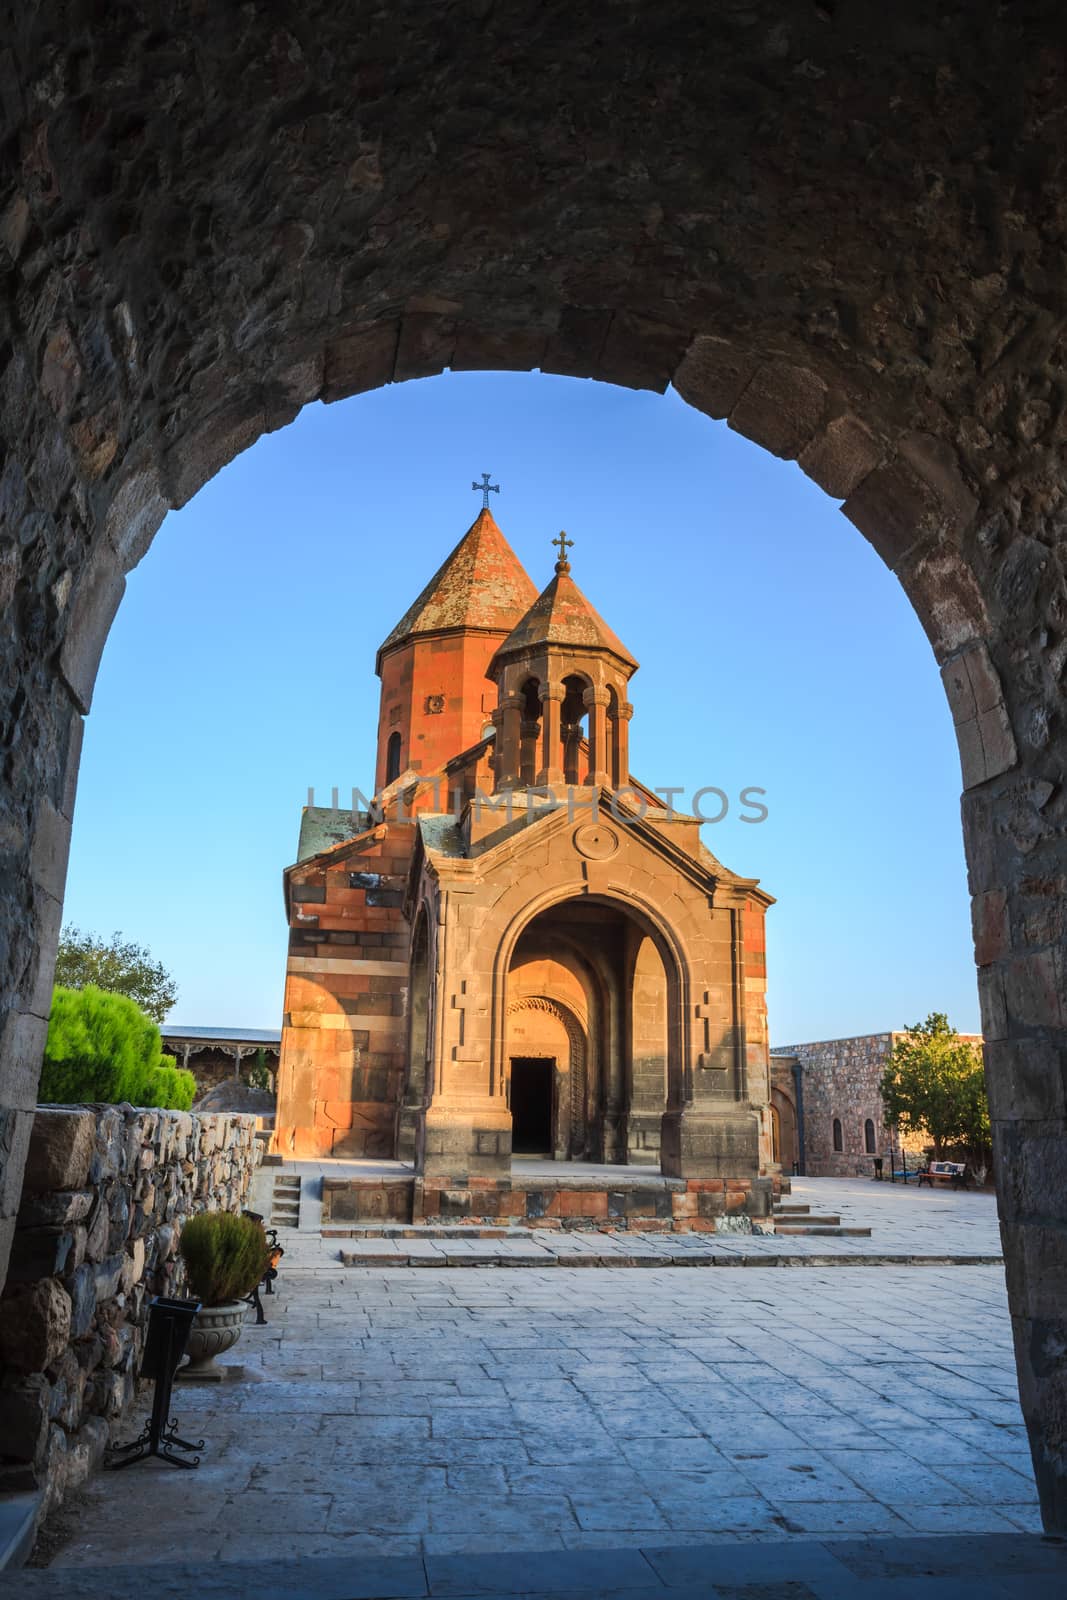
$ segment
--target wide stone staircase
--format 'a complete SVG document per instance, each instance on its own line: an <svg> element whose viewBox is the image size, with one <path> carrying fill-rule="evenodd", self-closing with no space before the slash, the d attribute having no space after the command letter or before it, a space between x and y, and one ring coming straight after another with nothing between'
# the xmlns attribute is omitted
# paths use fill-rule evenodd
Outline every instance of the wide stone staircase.
<svg viewBox="0 0 1067 1600"><path fill-rule="evenodd" d="M837 1214L812 1214L810 1205L797 1203L777 1203L773 1209L775 1234L785 1236L860 1237L871 1237L871 1227L844 1225Z"/></svg>

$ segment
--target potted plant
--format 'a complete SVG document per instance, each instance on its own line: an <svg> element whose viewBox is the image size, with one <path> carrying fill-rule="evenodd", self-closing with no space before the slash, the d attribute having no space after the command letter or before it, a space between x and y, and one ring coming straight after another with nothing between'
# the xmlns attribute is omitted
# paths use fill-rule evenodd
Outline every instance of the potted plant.
<svg viewBox="0 0 1067 1600"><path fill-rule="evenodd" d="M221 1380L225 1370L215 1365L215 1357L233 1347L240 1336L245 1308L244 1297L250 1294L267 1269L269 1252L262 1223L252 1217L221 1211L208 1211L191 1218L183 1227L179 1247L185 1266L190 1293L202 1302L190 1332L187 1345L188 1364L180 1370L182 1376Z"/></svg>

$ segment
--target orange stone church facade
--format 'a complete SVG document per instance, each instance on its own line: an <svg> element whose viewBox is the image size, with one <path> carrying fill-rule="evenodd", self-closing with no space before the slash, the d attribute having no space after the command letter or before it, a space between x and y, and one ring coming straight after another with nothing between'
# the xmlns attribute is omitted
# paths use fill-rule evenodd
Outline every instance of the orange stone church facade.
<svg viewBox="0 0 1067 1600"><path fill-rule="evenodd" d="M574 583L564 540L551 582L539 593L486 508L381 646L377 661L381 690L374 808L368 813L306 808L297 862L283 874L290 931L275 1149L284 1156L402 1158L428 1189L510 1188L513 1154L650 1168L733 1198L716 1210L767 1210L772 1177L764 924L769 895L724 867L701 842L699 819L674 812L629 772L630 682L638 664Z"/></svg>

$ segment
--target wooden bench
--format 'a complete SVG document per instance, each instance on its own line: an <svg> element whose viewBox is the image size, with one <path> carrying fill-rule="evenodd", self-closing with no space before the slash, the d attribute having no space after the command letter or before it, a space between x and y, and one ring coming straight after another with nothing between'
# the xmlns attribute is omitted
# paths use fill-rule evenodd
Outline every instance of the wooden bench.
<svg viewBox="0 0 1067 1600"><path fill-rule="evenodd" d="M966 1188L971 1181L968 1166L964 1163L942 1161L940 1162L930 1162L926 1168L920 1169L917 1175L919 1187L926 1183L932 1188L936 1182L949 1182L955 1188Z"/></svg>

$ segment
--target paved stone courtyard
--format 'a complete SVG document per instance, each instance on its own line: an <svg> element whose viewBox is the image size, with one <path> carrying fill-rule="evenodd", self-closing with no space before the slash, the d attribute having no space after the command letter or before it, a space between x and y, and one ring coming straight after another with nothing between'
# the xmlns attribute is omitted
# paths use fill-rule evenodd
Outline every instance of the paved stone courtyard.
<svg viewBox="0 0 1067 1600"><path fill-rule="evenodd" d="M711 1271L693 1268L588 1269L343 1268L331 1242L291 1234L279 1294L267 1302L269 1327L248 1326L231 1359L241 1373L225 1385L178 1387L174 1406L185 1434L207 1440L202 1467L190 1474L152 1462L92 1480L54 1567L214 1559L237 1561L273 1556L421 1556L470 1551L608 1548L1039 1529L1036 1499L1017 1395L1002 1270L999 1266L848 1266ZM990 1196L877 1195L882 1230L892 1232L892 1206L909 1229L928 1204L995 1227ZM806 1187L822 1208L845 1186L824 1179Z"/></svg>

